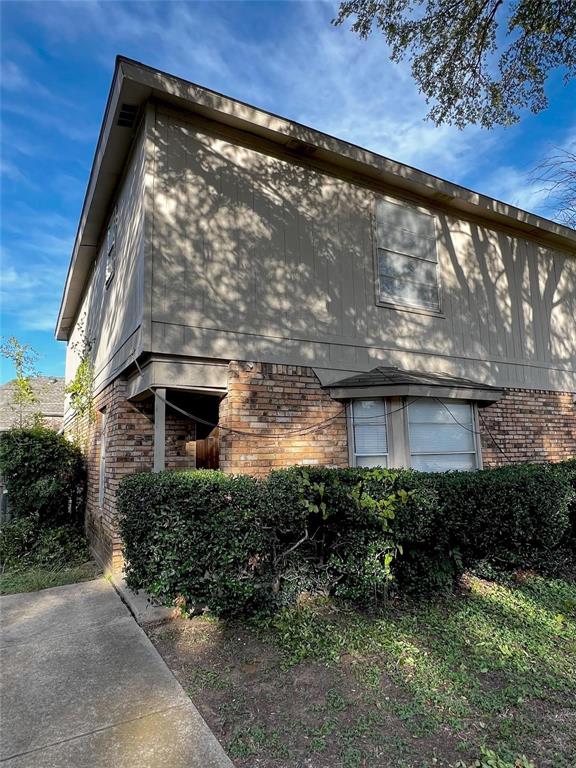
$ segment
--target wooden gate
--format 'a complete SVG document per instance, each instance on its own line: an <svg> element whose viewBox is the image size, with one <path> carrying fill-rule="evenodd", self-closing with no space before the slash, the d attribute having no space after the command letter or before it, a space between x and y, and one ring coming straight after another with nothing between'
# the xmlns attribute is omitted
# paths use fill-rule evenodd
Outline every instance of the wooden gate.
<svg viewBox="0 0 576 768"><path fill-rule="evenodd" d="M219 432L218 428L214 428L205 438L196 440L196 468L201 469L219 469Z"/></svg>

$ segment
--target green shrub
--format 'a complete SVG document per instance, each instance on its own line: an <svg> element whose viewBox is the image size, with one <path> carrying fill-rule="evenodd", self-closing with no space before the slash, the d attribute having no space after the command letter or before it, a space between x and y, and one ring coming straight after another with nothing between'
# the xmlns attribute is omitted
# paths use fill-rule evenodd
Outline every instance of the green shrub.
<svg viewBox="0 0 576 768"><path fill-rule="evenodd" d="M183 598L189 608L207 607L217 614L246 613L294 603L302 591L323 591L371 608L387 598L391 591L424 595L452 587L465 568L480 564L484 568L502 570L533 567L552 574L563 565L574 491L568 469L552 465L520 465L473 473L457 472L434 474L407 470L307 468L299 467L272 472L264 481L209 471L133 475L122 481L118 496L121 532L124 540L128 584L135 588L144 588L167 602Z"/></svg>
<svg viewBox="0 0 576 768"><path fill-rule="evenodd" d="M21 570L29 568L58 568L76 566L88 560L89 556L86 539L76 527L68 525L41 527L36 516L28 516L14 519L0 526L0 566L2 570Z"/></svg>
<svg viewBox="0 0 576 768"><path fill-rule="evenodd" d="M208 607L216 614L230 614L257 611L271 599L270 563L271 557L266 545L266 533L262 518L262 486L250 477L233 476L210 470L181 473L170 472L129 476L123 481L118 492L119 523L125 546L127 584L135 588L144 588L165 602L183 598L189 609Z"/></svg>
<svg viewBox="0 0 576 768"><path fill-rule="evenodd" d="M564 470L574 491L574 495L569 505L569 515L570 521L569 530L565 539L565 548L569 553L571 560L571 564L573 568L576 566L576 456L555 465Z"/></svg>
<svg viewBox="0 0 576 768"><path fill-rule="evenodd" d="M50 527L40 530L36 545L33 552L33 556L35 565L52 568L56 568L64 566L71 567L81 564L89 559L89 553L86 539L77 528L67 525Z"/></svg>
<svg viewBox="0 0 576 768"><path fill-rule="evenodd" d="M563 565L566 555L563 546L570 522L570 506L574 493L565 471L554 465L522 464L471 473L462 472L441 474L437 482L442 519L453 532L453 537L466 564L482 560L497 568L508 570L519 568L534 568L546 573L554 573Z"/></svg>
<svg viewBox="0 0 576 768"><path fill-rule="evenodd" d="M0 569L4 569L15 566L20 561L28 556L32 551L36 543L38 530L38 522L35 517L29 516L27 517L17 518L9 522L3 523L0 527Z"/></svg>
<svg viewBox="0 0 576 768"><path fill-rule="evenodd" d="M47 428L36 427L32 428L15 428L0 434L0 471L5 481L13 514L17 517L33 515L37 516L41 525L62 523L81 516L84 476L84 463L80 450L63 436Z"/></svg>

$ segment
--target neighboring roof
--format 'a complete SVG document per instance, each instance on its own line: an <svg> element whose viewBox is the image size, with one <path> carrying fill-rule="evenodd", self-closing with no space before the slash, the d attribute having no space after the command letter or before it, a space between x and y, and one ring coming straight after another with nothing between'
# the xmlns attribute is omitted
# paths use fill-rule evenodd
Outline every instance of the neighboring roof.
<svg viewBox="0 0 576 768"><path fill-rule="evenodd" d="M499 400L502 396L501 390L493 386L443 373L427 373L403 370L395 367L376 367L370 371L347 377L324 386L330 392L330 396L336 399L345 399L363 397L404 396L435 397L459 397L463 399L473 399L487 403Z"/></svg>
<svg viewBox="0 0 576 768"><path fill-rule="evenodd" d="M65 381L63 377L36 376L31 379L32 390L38 399L38 401L22 409L22 415L29 415L40 412L48 424L55 427L60 425L64 412L65 390ZM18 423L20 419L20 410L13 402L15 386L15 379L0 385L0 431L3 431Z"/></svg>
<svg viewBox="0 0 576 768"><path fill-rule="evenodd" d="M86 279L96 255L102 227L118 182L121 177L142 109L149 98L155 98L229 126L251 133L283 147L288 154L300 159L313 157L314 162L344 169L348 172L379 183L400 194L404 192L435 204L478 216L539 237L559 247L576 250L576 231L385 157L329 135L228 97L132 60L118 56L86 193L56 327L56 338L65 340L75 317Z"/></svg>

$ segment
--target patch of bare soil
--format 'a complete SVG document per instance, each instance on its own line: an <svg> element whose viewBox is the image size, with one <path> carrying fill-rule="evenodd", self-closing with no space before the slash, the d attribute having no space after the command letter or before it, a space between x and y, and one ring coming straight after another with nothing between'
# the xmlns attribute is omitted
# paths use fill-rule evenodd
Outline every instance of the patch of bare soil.
<svg viewBox="0 0 576 768"><path fill-rule="evenodd" d="M462 756L453 734L441 727L431 732L414 724L411 698L400 689L366 657L343 656L339 664L330 666L307 662L286 669L272 647L243 625L198 619L186 620L178 619L148 630L150 637L238 768L364 768L454 765Z"/></svg>

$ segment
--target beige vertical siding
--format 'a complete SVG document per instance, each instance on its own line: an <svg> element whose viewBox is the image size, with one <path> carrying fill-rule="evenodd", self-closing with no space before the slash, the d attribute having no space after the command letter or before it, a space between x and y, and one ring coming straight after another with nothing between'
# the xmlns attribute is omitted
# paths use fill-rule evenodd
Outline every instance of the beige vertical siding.
<svg viewBox="0 0 576 768"><path fill-rule="evenodd" d="M152 346L154 351L211 357L285 362L329 369L364 370L381 363L467 375L500 385L576 390L576 254L562 254L510 234L428 208L420 209L435 214L441 279L442 316L377 306L373 231L377 192L238 143L191 121L158 109L154 139L156 146L152 301Z"/></svg>
<svg viewBox="0 0 576 768"><path fill-rule="evenodd" d="M66 375L67 382L73 377L78 363L78 351L84 335L94 342L95 388L104 384L122 364L140 342L138 333L142 321L143 307L143 249L144 227L145 147L143 130L135 144L116 198L118 222L115 252L115 274L107 287L105 283L106 257L105 237L107 224L103 229L99 253L93 268L67 348Z"/></svg>

